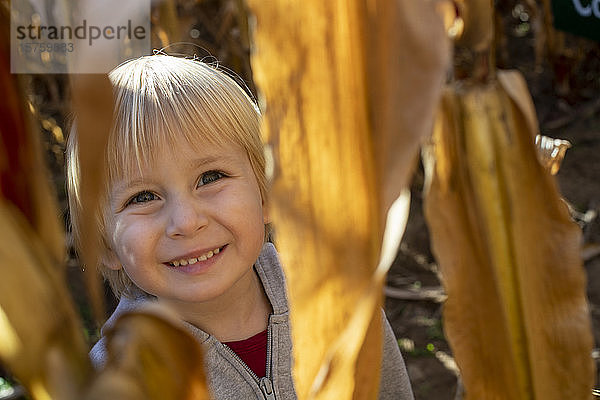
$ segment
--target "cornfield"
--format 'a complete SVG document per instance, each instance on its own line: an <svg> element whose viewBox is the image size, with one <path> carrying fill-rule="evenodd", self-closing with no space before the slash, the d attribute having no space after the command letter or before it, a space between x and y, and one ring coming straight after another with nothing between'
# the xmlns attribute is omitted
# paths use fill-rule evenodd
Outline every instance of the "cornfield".
<svg viewBox="0 0 600 400"><path fill-rule="evenodd" d="M595 382L594 347L582 252L584 237L558 187L555 178L569 143L543 136L528 86L521 72L497 67L509 64L502 6L531 15L536 68L546 62L554 69L556 90L568 94L576 78L561 65L583 65L585 56L575 51L563 34L553 29L549 1L497 2L478 0L317 1L165 0L152 5L152 46L169 52L212 57L237 72L258 99L263 113L263 136L267 158L275 244L280 251L288 283L294 351L294 382L299 399L376 399L381 355L381 312L385 293L396 293L385 278L399 252L410 208L410 187L421 154L424 172L423 199L432 248L444 287L435 300L444 302L443 327L463 389L455 398L516 400L591 399ZM93 217L103 180L102 156L112 116L112 93L106 75L28 76L10 74L10 4L0 1L0 78L4 96L0 105L0 166L2 238L0 245L0 360L5 378L12 377L31 399L209 399L200 346L162 306L124 315L107 337L109 357L106 368L94 372L86 353L97 336L96 324L105 318L107 297L96 273L100 242ZM66 209L61 167L69 114L76 113L82 133L82 193L88 212L82 219L85 240L79 261L72 252L60 211ZM88 301L72 302L65 277L66 265L82 267ZM46 168L44 149L54 163Z"/></svg>

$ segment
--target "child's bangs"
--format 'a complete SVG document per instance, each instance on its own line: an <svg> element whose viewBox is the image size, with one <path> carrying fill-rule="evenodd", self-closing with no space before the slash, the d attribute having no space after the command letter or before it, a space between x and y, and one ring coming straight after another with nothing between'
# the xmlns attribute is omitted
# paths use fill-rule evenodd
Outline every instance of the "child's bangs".
<svg viewBox="0 0 600 400"><path fill-rule="evenodd" d="M107 153L108 176L110 181L126 176L131 176L139 173L143 167L152 163L156 155L165 150L175 146L175 142L183 139L195 147L202 143L221 144L234 138L227 129L191 116L187 118L183 117L184 111L175 111L182 106L176 103L168 104L156 102L145 105L136 119L134 110L118 111L122 115L132 116L115 124Z"/></svg>
<svg viewBox="0 0 600 400"><path fill-rule="evenodd" d="M239 144L248 151L254 147L259 129L260 117L257 109L241 88L227 76L202 63L190 60L154 56L140 59L117 68L111 75L116 92L115 122L110 142L107 161L110 180L137 172L144 165L152 161L153 155L167 146L172 146L176 140L183 139L196 146L200 143L222 144L227 142Z"/></svg>

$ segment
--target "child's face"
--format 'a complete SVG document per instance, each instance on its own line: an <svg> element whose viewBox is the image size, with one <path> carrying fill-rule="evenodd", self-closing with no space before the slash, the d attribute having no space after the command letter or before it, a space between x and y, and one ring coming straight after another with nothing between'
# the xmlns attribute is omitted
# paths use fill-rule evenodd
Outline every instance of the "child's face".
<svg viewBox="0 0 600 400"><path fill-rule="evenodd" d="M144 291L169 301L189 303L204 302L217 299L243 278L248 277L262 247L266 217L258 185L247 155L241 147L233 144L220 145L206 144L192 146L183 140L158 151L154 160L141 168L141 172L115 181L111 188L107 231L113 251L109 267L113 269L123 268L131 280Z"/></svg>

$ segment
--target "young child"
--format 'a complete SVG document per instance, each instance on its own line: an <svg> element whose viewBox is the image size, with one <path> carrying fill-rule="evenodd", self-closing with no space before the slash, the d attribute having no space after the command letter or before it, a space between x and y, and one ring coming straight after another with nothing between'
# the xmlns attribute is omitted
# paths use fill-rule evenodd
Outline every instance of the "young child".
<svg viewBox="0 0 600 400"><path fill-rule="evenodd" d="M204 348L206 369L213 399L296 399L292 377L292 349L284 276L274 246L265 242L265 224L269 221L266 197L265 161L259 132L260 114L254 102L229 76L202 62L163 55L153 55L127 62L109 73L115 94L115 119L105 158L108 178L99 225L107 248L103 257L103 273L121 302L102 329L110 327L121 313L138 307L145 302L159 299L175 310ZM389 324L386 319L380 399L413 399L404 364ZM79 210L77 135L74 131L68 141L68 185L74 235L77 239ZM107 355L103 337L92 349L90 355L94 364L101 368Z"/></svg>

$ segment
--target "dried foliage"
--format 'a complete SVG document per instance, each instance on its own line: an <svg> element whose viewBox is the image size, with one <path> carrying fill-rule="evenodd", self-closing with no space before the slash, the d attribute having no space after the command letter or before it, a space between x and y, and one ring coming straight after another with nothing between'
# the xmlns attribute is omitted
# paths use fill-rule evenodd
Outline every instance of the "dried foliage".
<svg viewBox="0 0 600 400"><path fill-rule="evenodd" d="M56 264L48 256L48 249L15 207L3 198L0 213L0 218L3 228L0 249L0 322L0 358L29 390L34 399L77 399L91 369L87 355L87 346L83 338L76 314L68 296L68 291Z"/></svg>
<svg viewBox="0 0 600 400"><path fill-rule="evenodd" d="M440 266L447 295L444 311L445 331L460 369L468 399L590 399L594 375L590 318L585 293L585 278L581 257L581 231L571 219L566 205L560 197L552 174L556 173L565 150L565 143L545 140L536 145L535 138L539 131L535 110L525 81L518 72L494 72L491 30L494 8L489 0L458 0L459 17L464 17L464 36L457 41L475 54L469 78L453 83L445 90L437 117L432 142L424 152L427 177L426 216L431 233L433 250Z"/></svg>
<svg viewBox="0 0 600 400"><path fill-rule="evenodd" d="M305 1L248 2L256 19L255 43L256 49L252 62L256 82L266 102L264 133L273 159L272 216L275 223L277 245L281 253L288 282L294 350L294 377L299 398L337 399L377 397L381 343L380 312L383 278L391 261L383 258L377 271L387 211L407 184L421 139L431 128L431 116L437 101L448 58L448 48L441 20L435 13L431 2L399 1ZM388 223L387 229L403 229L402 217ZM388 246L394 254L399 237Z"/></svg>
<svg viewBox="0 0 600 400"><path fill-rule="evenodd" d="M202 361L202 352L197 340L180 326L181 322L174 319L173 312L157 304L142 310L122 315L115 326L106 334L107 348L109 355L106 365L92 384L84 400L127 399L170 400L209 400L209 396Z"/></svg>
<svg viewBox="0 0 600 400"><path fill-rule="evenodd" d="M77 218L80 222L81 229L80 257L85 269L86 284L96 320L101 321L103 317L103 305L100 284L97 267L105 249L98 230L100 211L100 202L104 195L105 180L104 161L104 156L112 119L112 89L107 76L99 74L90 75L80 74L74 76L72 80L72 90L74 109L77 116L76 126L78 137L78 155L80 167L79 179L81 192L78 197L82 203L78 209L83 211L78 215L72 214L72 218ZM76 209L72 208L70 213L74 213Z"/></svg>
<svg viewBox="0 0 600 400"><path fill-rule="evenodd" d="M50 188L40 151L39 136L32 128L31 118L18 80L10 72L8 6L3 2L0 6L0 84L4 89L3 99L0 105L0 169L0 182L2 189L0 197L0 223L3 228L0 246L0 359L11 367L12 371L26 384L36 399L54 398L75 399L75 394L84 383L86 374L90 367L86 355L86 346L62 276L64 257L64 235L59 221L55 199Z"/></svg>
<svg viewBox="0 0 600 400"><path fill-rule="evenodd" d="M445 91L434 131L433 142L426 158L429 184L426 203L426 214L432 237L433 248L441 268L448 297L444 313L445 329L463 378L468 399L590 399L594 370L591 358L592 336L585 294L585 279L580 256L580 232L560 197L554 180L537 159L534 137L537 132L537 123L524 81L518 72L499 72L499 80L483 85L456 84Z"/></svg>

